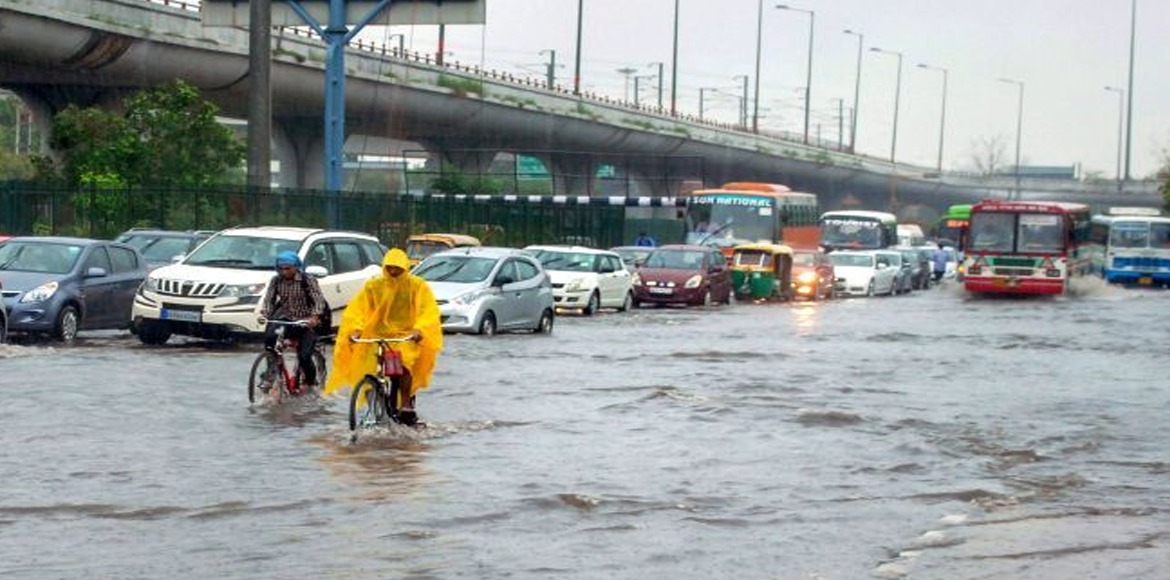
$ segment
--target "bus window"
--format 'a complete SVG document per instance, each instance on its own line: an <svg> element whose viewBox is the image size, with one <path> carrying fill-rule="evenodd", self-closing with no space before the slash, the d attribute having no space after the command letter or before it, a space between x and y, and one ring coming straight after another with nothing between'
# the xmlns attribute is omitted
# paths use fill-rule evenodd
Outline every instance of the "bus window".
<svg viewBox="0 0 1170 580"><path fill-rule="evenodd" d="M1052 214L1019 214L1018 249L1022 252L1063 253L1065 244L1065 232L1061 216Z"/></svg>
<svg viewBox="0 0 1170 580"><path fill-rule="evenodd" d="M1009 252L1013 251L1013 238L1012 233L1014 228L1015 214L1009 213L980 213L972 216L970 230L970 248L975 251L988 251Z"/></svg>

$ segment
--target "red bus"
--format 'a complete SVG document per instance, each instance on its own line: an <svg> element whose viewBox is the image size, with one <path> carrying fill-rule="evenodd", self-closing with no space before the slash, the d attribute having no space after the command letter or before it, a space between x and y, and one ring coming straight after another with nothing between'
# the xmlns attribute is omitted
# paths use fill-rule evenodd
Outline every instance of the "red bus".
<svg viewBox="0 0 1170 580"><path fill-rule="evenodd" d="M1089 257L1080 247L1087 242L1090 222L1090 207L1078 203L986 200L972 206L964 260L965 272L964 284L967 291L983 293L1022 294L1061 294L1067 292L1070 280L1087 274L1090 266Z"/></svg>

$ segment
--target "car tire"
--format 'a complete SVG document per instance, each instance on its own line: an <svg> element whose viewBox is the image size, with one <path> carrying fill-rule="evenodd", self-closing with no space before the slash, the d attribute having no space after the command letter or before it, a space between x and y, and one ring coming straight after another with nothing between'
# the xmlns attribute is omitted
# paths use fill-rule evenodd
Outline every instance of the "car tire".
<svg viewBox="0 0 1170 580"><path fill-rule="evenodd" d="M699 305L710 308L713 304L713 301L710 289L708 288L704 293L701 301Z"/></svg>
<svg viewBox="0 0 1170 580"><path fill-rule="evenodd" d="M142 320L137 327L137 335L141 343L148 345L162 345L166 343L172 334L167 323L159 320Z"/></svg>
<svg viewBox="0 0 1170 580"><path fill-rule="evenodd" d="M58 316L56 324L53 331L53 336L56 340L67 343L73 342L76 338L80 321L80 316L76 307L71 305L66 305L62 309Z"/></svg>
<svg viewBox="0 0 1170 580"><path fill-rule="evenodd" d="M534 331L537 334L552 334L554 323L555 318L552 309L546 309L542 314Z"/></svg>
<svg viewBox="0 0 1170 580"><path fill-rule="evenodd" d="M0 303L0 344L5 344L8 340L8 320L7 315L4 311L4 306Z"/></svg>
<svg viewBox="0 0 1170 580"><path fill-rule="evenodd" d="M479 325L478 334L485 336L494 336L498 330L496 317L492 311L488 311L484 313Z"/></svg>
<svg viewBox="0 0 1170 580"><path fill-rule="evenodd" d="M600 307L600 300L598 292L594 291L590 296L586 305L582 310L582 314L586 316L591 316L597 312Z"/></svg>
<svg viewBox="0 0 1170 580"><path fill-rule="evenodd" d="M867 297L871 297L875 295L875 281L871 279L867 287L866 294Z"/></svg>
<svg viewBox="0 0 1170 580"><path fill-rule="evenodd" d="M630 310L634 307L637 307L637 303L633 299L633 292L627 292L623 303L618 309L619 312L626 312Z"/></svg>

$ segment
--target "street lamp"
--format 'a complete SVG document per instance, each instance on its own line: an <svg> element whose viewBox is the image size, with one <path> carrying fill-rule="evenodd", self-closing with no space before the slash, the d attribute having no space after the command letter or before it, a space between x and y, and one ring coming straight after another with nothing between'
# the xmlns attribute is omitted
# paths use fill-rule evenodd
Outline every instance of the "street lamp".
<svg viewBox="0 0 1170 580"><path fill-rule="evenodd" d="M630 83L630 79L638 70L630 67L623 67L615 71L625 76L624 95L623 101L627 102L629 101Z"/></svg>
<svg viewBox="0 0 1170 580"><path fill-rule="evenodd" d="M1119 97L1119 117L1117 135L1118 135L1117 146L1117 154L1116 171L1118 192L1121 193L1123 180L1122 165L1123 137L1123 129L1125 117L1125 102L1126 90L1124 89L1105 85L1104 90L1117 93Z"/></svg>
<svg viewBox="0 0 1170 580"><path fill-rule="evenodd" d="M671 116L675 116L676 114L678 67L679 25L679 0L675 0L674 5L674 17L673 38L672 61L671 98Z"/></svg>
<svg viewBox="0 0 1170 580"><path fill-rule="evenodd" d="M896 150L899 108L901 76L902 72L903 53L895 51L891 51L876 47L871 47L870 51L896 56L898 60L897 71L895 96L893 118L893 124L892 139L890 159L891 163L896 163Z"/></svg>
<svg viewBox="0 0 1170 580"><path fill-rule="evenodd" d="M742 91L740 113L740 127L747 127L747 113L749 75L735 75L732 80L742 80Z"/></svg>
<svg viewBox="0 0 1170 580"><path fill-rule="evenodd" d="M785 10L807 13L809 16L809 28L806 73L805 100L804 123L804 143L807 144L809 140L811 97L811 85L812 73L815 12L811 10L791 7L787 5L776 5L775 8Z"/></svg>
<svg viewBox="0 0 1170 580"><path fill-rule="evenodd" d="M1024 82L1006 78L1001 78L997 81L1016 85L1018 89L1017 124L1016 133L1015 168L1014 172L1015 176L1015 194L1017 200L1021 197L1020 184L1020 165L1022 125L1023 98L1024 96Z"/></svg>
<svg viewBox="0 0 1170 580"><path fill-rule="evenodd" d="M855 80L855 90L853 108L851 119L850 146L849 147L850 153L856 153L856 144L857 120L859 109L859 101L861 78L861 72L864 38L864 34L848 29L842 31L846 34L856 36L858 40Z"/></svg>
<svg viewBox="0 0 1170 580"><path fill-rule="evenodd" d="M546 82L547 88L551 90L554 89L556 80L555 78L556 60L556 49L547 49L539 51L539 55L549 54L550 58L549 62L547 63Z"/></svg>
<svg viewBox="0 0 1170 580"><path fill-rule="evenodd" d="M654 62L648 64L648 66L657 68L657 77L658 81L657 86L657 107L660 112L663 107L663 95L664 73L664 62Z"/></svg>
<svg viewBox="0 0 1170 580"><path fill-rule="evenodd" d="M758 134L759 128L758 123L759 119L760 85L762 36L763 4L763 0L758 0L757 29L755 64L755 82L752 124L752 131Z"/></svg>
<svg viewBox="0 0 1170 580"><path fill-rule="evenodd" d="M938 71L942 73L942 90L941 111L939 135L937 170L941 175L942 169L946 119L946 110L948 83L948 69L920 63L916 66L921 69Z"/></svg>

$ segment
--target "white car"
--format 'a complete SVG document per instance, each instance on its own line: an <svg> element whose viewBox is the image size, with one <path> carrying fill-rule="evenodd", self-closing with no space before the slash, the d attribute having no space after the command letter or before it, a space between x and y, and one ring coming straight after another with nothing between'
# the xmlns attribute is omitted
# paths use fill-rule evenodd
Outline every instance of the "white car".
<svg viewBox="0 0 1170 580"><path fill-rule="evenodd" d="M536 259L521 250L495 247L466 247L432 254L412 270L413 274L427 280L438 303L444 331L473 333L490 336L499 331L530 331L540 334L552 333L554 314L552 291L548 276Z"/></svg>
<svg viewBox="0 0 1170 580"><path fill-rule="evenodd" d="M385 249L374 236L352 232L286 227L231 228L217 233L175 264L158 268L149 273L135 297L131 315L131 329L144 344L163 344L174 334L205 338L227 340L237 336L262 334L266 326L260 322L261 301L275 272L275 258L281 251L295 251L304 262L308 274L317 276L320 287L337 323L341 312L369 278L380 274Z"/></svg>
<svg viewBox="0 0 1170 580"><path fill-rule="evenodd" d="M833 263L836 278L834 291L839 295L853 295L872 296L876 294L894 294L899 271L876 252L872 251L846 251L842 250L829 253L829 260Z"/></svg>
<svg viewBox="0 0 1170 580"><path fill-rule="evenodd" d="M620 311L629 311L633 302L633 275L626 267L620 255L614 252L578 246L547 246L537 245L524 248L539 260L551 279L554 299L558 308L579 310L585 315L591 315L601 308L614 308Z"/></svg>

